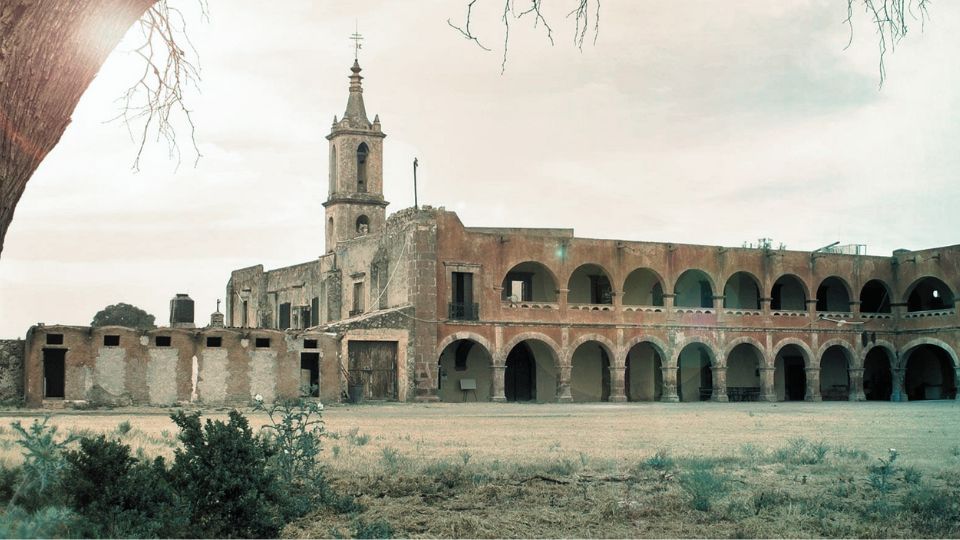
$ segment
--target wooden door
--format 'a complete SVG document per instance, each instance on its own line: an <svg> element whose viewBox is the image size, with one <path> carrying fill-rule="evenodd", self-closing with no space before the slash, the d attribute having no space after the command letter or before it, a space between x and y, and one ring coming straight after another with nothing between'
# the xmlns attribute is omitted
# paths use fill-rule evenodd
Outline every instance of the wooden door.
<svg viewBox="0 0 960 540"><path fill-rule="evenodd" d="M398 400L397 363L397 341L350 341L348 347L349 362L351 378L359 378L364 384L365 399Z"/></svg>

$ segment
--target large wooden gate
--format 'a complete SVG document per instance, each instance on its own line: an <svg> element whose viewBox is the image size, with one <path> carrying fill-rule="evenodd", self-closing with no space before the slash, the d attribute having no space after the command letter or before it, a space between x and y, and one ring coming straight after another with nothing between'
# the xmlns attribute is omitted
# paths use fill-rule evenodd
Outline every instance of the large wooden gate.
<svg viewBox="0 0 960 540"><path fill-rule="evenodd" d="M397 364L397 341L349 341L348 347L350 379L363 381L365 399L375 399L394 400L398 399Z"/></svg>

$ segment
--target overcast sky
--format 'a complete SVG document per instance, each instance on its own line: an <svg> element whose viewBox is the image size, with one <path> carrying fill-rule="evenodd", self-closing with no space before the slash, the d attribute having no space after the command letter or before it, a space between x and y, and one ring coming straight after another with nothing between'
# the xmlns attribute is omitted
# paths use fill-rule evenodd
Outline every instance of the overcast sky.
<svg viewBox="0 0 960 540"><path fill-rule="evenodd" d="M123 124L106 122L117 114L117 100L143 66L129 52L136 40L124 40L83 97L64 136L31 179L17 209L0 262L0 337L21 337L34 322L88 324L99 308L121 301L141 306L166 323L169 298L182 291L195 298L198 324L208 321L233 269L261 263L268 269L306 261L322 254L329 126L345 109L355 21L365 38L360 56L367 112L380 115L385 133L385 194L392 212L413 205L411 161L419 157L420 202L455 210L467 226L573 227L577 236L735 246L767 236L791 249L810 250L835 241L867 244L870 255L959 243L960 99L960 3L935 3L923 32L918 20L887 63L888 81L879 89L877 40L865 16L858 16L850 48L845 3L834 0L736 1L732 2L603 0L598 38L589 35L581 52L572 46L574 27L558 0L550 17L556 45L526 21L512 22L506 72L500 75L503 29L496 0L480 0L472 29L493 52L484 52L446 24L463 16L466 0L390 2L211 0L209 22L199 22L195 0L171 1L185 10L203 70L198 92L188 93L202 157L195 169L189 144L182 138L184 157L179 169L161 142L149 146L138 173L130 170L137 148Z"/></svg>

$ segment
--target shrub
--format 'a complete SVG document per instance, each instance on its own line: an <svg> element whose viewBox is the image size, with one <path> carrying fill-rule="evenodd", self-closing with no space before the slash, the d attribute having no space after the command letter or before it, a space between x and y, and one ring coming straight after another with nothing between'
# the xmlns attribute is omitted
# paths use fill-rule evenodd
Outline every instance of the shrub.
<svg viewBox="0 0 960 540"><path fill-rule="evenodd" d="M238 411L230 411L228 423L208 420L202 427L199 413L187 414L181 411L170 416L181 429L179 436L184 448L176 450L173 464L170 471L171 482L180 493L188 507L192 535L206 537L276 537L286 518L292 515L292 501L283 494L274 475L267 468L267 461L272 455L272 447L268 442L254 436L246 419Z"/></svg>
<svg viewBox="0 0 960 540"><path fill-rule="evenodd" d="M386 521L382 519L378 519L370 522L367 522L358 517L354 523L354 531L353 535L355 538L374 539L386 539L394 537L394 531L391 525Z"/></svg>
<svg viewBox="0 0 960 540"><path fill-rule="evenodd" d="M73 515L68 509L61 507L45 507L32 513L18 506L10 506L0 516L0 538L44 538L73 537L78 535L72 533Z"/></svg>
<svg viewBox="0 0 960 540"><path fill-rule="evenodd" d="M109 441L102 435L96 438L83 438L80 442L80 449L66 454L67 467L63 474L64 485L69 487L71 505L79 516L77 528L79 535L86 537L171 537L187 535L187 512L170 484L163 458L158 458L152 463L141 462L130 456L130 447L117 441Z"/></svg>
<svg viewBox="0 0 960 540"><path fill-rule="evenodd" d="M726 492L728 477L705 468L695 468L680 476L680 485L692 498L691 502L694 509L702 511L710 510L714 498Z"/></svg>
<svg viewBox="0 0 960 540"><path fill-rule="evenodd" d="M914 466L908 466L903 468L903 478L906 483L911 484L919 484L922 478L922 471Z"/></svg>
<svg viewBox="0 0 960 540"><path fill-rule="evenodd" d="M62 472L66 464L63 457L63 450L77 438L71 435L61 441L57 440L57 426L47 426L48 416L41 421L34 420L29 428L23 428L19 421L12 423L11 427L20 435L15 443L23 448L24 462L21 468L20 483L11 498L11 504L22 504L29 513L44 506L59 506L63 503L62 490L53 489L58 483Z"/></svg>
<svg viewBox="0 0 960 540"><path fill-rule="evenodd" d="M659 449L652 457L648 458L645 462L646 465L656 470L662 470L660 471L671 469L674 467L675 463L673 459L669 454L667 450Z"/></svg>
<svg viewBox="0 0 960 540"><path fill-rule="evenodd" d="M401 467L404 460L403 457L398 450L388 446L389 447L383 447L381 451L381 461L385 469L392 473L396 473Z"/></svg>
<svg viewBox="0 0 960 540"><path fill-rule="evenodd" d="M130 422L125 420L119 423L116 428L116 433L120 435L124 435L130 432L132 429Z"/></svg>
<svg viewBox="0 0 960 540"><path fill-rule="evenodd" d="M278 401L268 406L264 405L262 397L257 395L255 410L267 412L269 423L263 427L269 441L275 448L273 462L280 476L289 484L298 479L319 474L320 470L317 466L317 457L322 449L322 438L325 434L322 418L323 404L302 399Z"/></svg>
<svg viewBox="0 0 960 540"><path fill-rule="evenodd" d="M9 502L13 497L21 480L20 476L21 472L19 467L9 468L0 465L0 502Z"/></svg>
<svg viewBox="0 0 960 540"><path fill-rule="evenodd" d="M880 464L868 467L870 472L868 479L870 486L882 493L886 493L892 489L892 480L897 468L895 464L898 454L896 450L891 448L887 459L878 458Z"/></svg>

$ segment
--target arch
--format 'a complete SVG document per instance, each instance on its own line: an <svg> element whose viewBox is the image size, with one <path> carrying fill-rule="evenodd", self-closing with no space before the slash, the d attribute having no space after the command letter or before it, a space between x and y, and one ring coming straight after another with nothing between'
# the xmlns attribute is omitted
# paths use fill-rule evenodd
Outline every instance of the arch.
<svg viewBox="0 0 960 540"><path fill-rule="evenodd" d="M675 296L674 305L678 307L689 307L712 308L714 292L716 288L713 278L707 272L691 267L680 274L674 284L673 291Z"/></svg>
<svg viewBox="0 0 960 540"><path fill-rule="evenodd" d="M914 339L909 342L902 348L900 369L906 369L906 362L913 350L920 346L927 345L937 347L943 349L949 357L952 363L954 369L960 368L960 361L954 349L944 341L932 338L923 337Z"/></svg>
<svg viewBox="0 0 960 540"><path fill-rule="evenodd" d="M546 401L554 401L558 398L561 381L561 364L556 343L545 335L535 332L526 332L518 335L509 341L502 353L504 372L505 396L508 401L525 401L529 400ZM544 352L551 360L544 362Z"/></svg>
<svg viewBox="0 0 960 540"><path fill-rule="evenodd" d="M747 336L743 336L729 341L722 351L722 357L727 358L734 348L742 344L751 344L759 350L764 363L765 363L766 353L766 346L754 338ZM764 367L762 363L760 367Z"/></svg>
<svg viewBox="0 0 960 540"><path fill-rule="evenodd" d="M624 351L626 355L633 347L644 342L650 343L657 353L663 358L665 362L668 362L670 357L668 353L670 349L664 341L656 337L648 335L638 335L628 340L624 345Z"/></svg>
<svg viewBox="0 0 960 540"><path fill-rule="evenodd" d="M761 309L760 302L762 288L759 279L750 272L743 271L739 271L730 275L726 281L724 286L723 293L724 298L723 305L724 308L757 310Z"/></svg>
<svg viewBox="0 0 960 540"><path fill-rule="evenodd" d="M846 312L850 311L850 305L852 297L852 291L847 281L837 275L832 275L822 280L818 286L816 296L817 303L816 306L816 311L835 312Z"/></svg>
<svg viewBox="0 0 960 540"><path fill-rule="evenodd" d="M916 280L906 289L903 300L907 305L907 312L940 310L953 308L955 299L952 289L940 279L932 276L925 276Z"/></svg>
<svg viewBox="0 0 960 540"><path fill-rule="evenodd" d="M567 347L571 358L576 349L585 343L591 341L595 341L601 344L605 349L610 358L611 365L617 367L622 367L621 360L619 357L619 351L615 344L609 339L599 334L593 333L588 333L580 336Z"/></svg>
<svg viewBox="0 0 960 540"><path fill-rule="evenodd" d="M613 296L612 282L609 272L599 264L591 263L580 264L571 274L567 282L568 298L569 303L592 304L613 304Z"/></svg>
<svg viewBox="0 0 960 540"><path fill-rule="evenodd" d="M893 370L896 360L896 354L891 344L883 344L879 343L864 350L862 356L864 398L869 401L888 401L892 399L893 381Z"/></svg>
<svg viewBox="0 0 960 540"><path fill-rule="evenodd" d="M810 297L808 288L805 282L800 278L794 274L783 274L777 278L771 289L771 309L789 311L806 310L806 299Z"/></svg>
<svg viewBox="0 0 960 540"><path fill-rule="evenodd" d="M814 356L812 349L804 341L794 338L784 338L778 342L773 348L773 353L772 355L774 358L781 353L784 348L790 345L794 345L802 351L804 359L805 367L812 367L812 363Z"/></svg>
<svg viewBox="0 0 960 540"><path fill-rule="evenodd" d="M751 401L759 399L761 392L762 384L760 370L766 363L762 346L757 341L750 338L740 338L737 343L730 343L724 351L725 355L727 395L730 401Z"/></svg>
<svg viewBox="0 0 960 540"><path fill-rule="evenodd" d="M513 265L506 273L502 281L502 300L508 300L514 297L517 301L548 302L557 302L557 286L559 282L555 273L543 263L536 261L523 261Z"/></svg>
<svg viewBox="0 0 960 540"><path fill-rule="evenodd" d="M365 215L361 215L357 217L355 224L355 229L357 233L362 234L366 234L370 232L369 223L369 218Z"/></svg>
<svg viewBox="0 0 960 540"><path fill-rule="evenodd" d="M623 285L623 305L631 305L663 306L664 279L654 270L645 266L631 271L626 278Z"/></svg>
<svg viewBox="0 0 960 540"><path fill-rule="evenodd" d="M331 143L330 147L329 182L329 193L332 194L337 191L337 151L336 144Z"/></svg>
<svg viewBox="0 0 960 540"><path fill-rule="evenodd" d="M667 356L663 353L664 348L662 343L658 344L651 338L641 336L631 340L625 349L624 368L624 381L625 393L629 401L660 401L663 391L663 374L662 370L668 360Z"/></svg>
<svg viewBox="0 0 960 540"><path fill-rule="evenodd" d="M884 281L877 279L871 279L864 284L859 294L860 308L861 313L891 313L891 300L892 296L890 287Z"/></svg>
<svg viewBox="0 0 960 540"><path fill-rule="evenodd" d="M608 401L611 391L611 384L610 369L613 357L608 346L600 340L582 340L576 347L570 347L571 351L569 360L570 370L570 392L572 400L576 402L603 401Z"/></svg>
<svg viewBox="0 0 960 540"><path fill-rule="evenodd" d="M800 340L792 338L787 338L780 341L774 349L774 391L779 401L793 401L804 400L808 398L806 369L812 367L813 355L808 345ZM799 362L797 357L786 354L792 349L799 351Z"/></svg>
<svg viewBox="0 0 960 540"><path fill-rule="evenodd" d="M445 349L449 345L458 340L470 340L475 342L480 345L490 354L492 359L494 356L494 349L488 340L482 336L473 332L465 331L461 331L448 335L439 342L436 355L439 356Z"/></svg>
<svg viewBox="0 0 960 540"><path fill-rule="evenodd" d="M931 339L926 343L922 343L909 348L902 354L903 382L903 392L909 401L922 400L955 399L957 390L956 385L957 359L956 355L948 345Z"/></svg>
<svg viewBox="0 0 960 540"><path fill-rule="evenodd" d="M857 357L855 352L845 341L838 339L833 339L825 343L818 349L819 366L820 370L819 377L821 399L825 401L842 401L851 400L850 389L850 368L854 367Z"/></svg>
<svg viewBox="0 0 960 540"><path fill-rule="evenodd" d="M716 351L704 340L697 338L691 338L685 342L683 346L677 346L679 352L676 357L677 383L677 390L680 401L704 401L712 398L713 390L713 367L717 365Z"/></svg>
<svg viewBox="0 0 960 540"><path fill-rule="evenodd" d="M545 344L551 351L555 365L558 369L561 365L562 356L560 352L561 349L554 340L544 334L537 332L522 332L509 340L501 350L501 353L497 355L497 359L505 361L507 354L518 344L524 341L531 340L539 341ZM497 365L505 365L501 363Z"/></svg>
<svg viewBox="0 0 960 540"><path fill-rule="evenodd" d="M480 341L487 342L481 336L468 332L461 332L447 337L441 343L437 357L437 397L443 402L463 402L468 400L471 392L465 391L462 381L471 381L474 388L472 392L475 401L490 401L494 395L494 358L488 346Z"/></svg>
<svg viewBox="0 0 960 540"><path fill-rule="evenodd" d="M892 370L895 366L895 360L897 357L896 347L890 342L882 339L878 339L864 348L861 352L859 356L860 363L858 367L864 367L867 356L873 349L880 348L884 350L890 362L890 367Z"/></svg>
<svg viewBox="0 0 960 540"><path fill-rule="evenodd" d="M369 148L365 142L361 142L357 149L356 156L356 186L357 192L363 193L367 192L367 168L369 152Z"/></svg>
<svg viewBox="0 0 960 540"><path fill-rule="evenodd" d="M711 366L723 367L722 363L722 357L719 350L714 343L707 339L699 336L691 336L686 338L677 345L674 350L679 351L675 357L678 359L683 350L690 345L695 344L703 345L709 353Z"/></svg>

